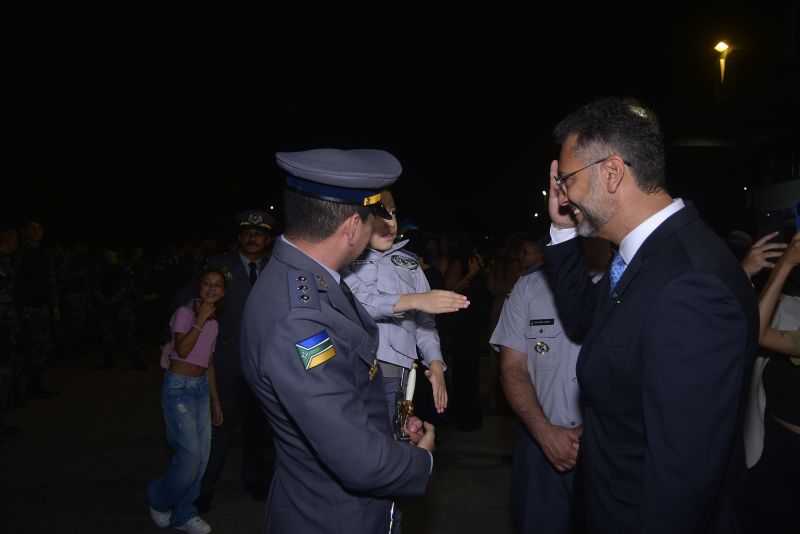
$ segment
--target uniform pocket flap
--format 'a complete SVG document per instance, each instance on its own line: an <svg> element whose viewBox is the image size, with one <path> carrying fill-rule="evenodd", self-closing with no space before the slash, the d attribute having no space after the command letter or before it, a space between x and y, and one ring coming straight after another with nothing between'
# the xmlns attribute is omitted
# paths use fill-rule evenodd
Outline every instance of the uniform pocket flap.
<svg viewBox="0 0 800 534"><path fill-rule="evenodd" d="M542 319L530 319L526 332L526 337L530 339L539 338L554 338L560 336L563 331L563 327L557 319L553 318L546 318Z"/></svg>

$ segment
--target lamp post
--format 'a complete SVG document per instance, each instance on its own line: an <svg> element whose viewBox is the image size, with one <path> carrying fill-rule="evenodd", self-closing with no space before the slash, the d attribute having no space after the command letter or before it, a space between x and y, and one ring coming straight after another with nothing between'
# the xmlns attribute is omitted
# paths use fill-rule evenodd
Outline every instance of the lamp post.
<svg viewBox="0 0 800 534"><path fill-rule="evenodd" d="M714 48L720 55L719 63L720 65L720 76L721 74L720 84L724 83L725 67L726 58L728 54L733 48L724 40L717 43Z"/></svg>

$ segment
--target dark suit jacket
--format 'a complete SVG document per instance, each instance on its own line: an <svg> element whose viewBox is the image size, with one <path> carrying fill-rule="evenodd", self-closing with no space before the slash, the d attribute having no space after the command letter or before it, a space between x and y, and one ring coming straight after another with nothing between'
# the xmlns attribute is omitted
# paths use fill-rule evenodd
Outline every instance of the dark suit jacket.
<svg viewBox="0 0 800 534"><path fill-rule="evenodd" d="M280 533L388 533L392 498L422 495L430 476L431 460L427 451L393 439L380 372L371 378L370 371L375 362L378 334L375 323L361 306L357 304L358 314L329 272L305 254L282 241L278 241L265 271L259 276L246 305L242 329L242 362L245 378L267 414L274 431L276 451L275 474L271 485L264 531ZM301 356L305 349L327 337L336 354L316 365Z"/></svg>
<svg viewBox="0 0 800 534"><path fill-rule="evenodd" d="M640 533L738 532L735 510L745 471L742 434L743 396L757 348L758 318L754 291L738 262L720 239L699 218L695 209L688 205L667 219L649 236L631 260L617 286L614 296L610 298L608 276L595 287L586 276L580 238L545 248L546 263L564 323L580 326L586 333L576 371L582 391L585 415L580 457L588 532Z"/></svg>
<svg viewBox="0 0 800 534"><path fill-rule="evenodd" d="M246 302L251 290L249 275L238 253L232 256L226 254L213 257L208 261L208 267L220 269L226 277L226 291L223 303L224 309L218 320L220 328L215 350L215 366L218 376L225 380L231 378L239 380L242 374L241 367L239 346L242 318ZM268 261L266 257L259 262L262 271Z"/></svg>

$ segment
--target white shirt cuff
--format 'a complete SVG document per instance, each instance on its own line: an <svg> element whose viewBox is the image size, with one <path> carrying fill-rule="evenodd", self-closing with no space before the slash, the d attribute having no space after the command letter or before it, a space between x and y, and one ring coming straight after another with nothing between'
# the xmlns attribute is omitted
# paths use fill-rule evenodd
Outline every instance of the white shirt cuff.
<svg viewBox="0 0 800 534"><path fill-rule="evenodd" d="M576 237L577 236L577 232L576 228L572 228L558 229L552 222L549 230L551 241L549 245L559 244L567 241Z"/></svg>

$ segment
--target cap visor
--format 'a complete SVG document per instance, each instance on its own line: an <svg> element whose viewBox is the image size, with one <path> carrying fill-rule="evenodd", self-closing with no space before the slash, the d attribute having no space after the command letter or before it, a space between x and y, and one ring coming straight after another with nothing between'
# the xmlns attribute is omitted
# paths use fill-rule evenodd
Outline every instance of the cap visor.
<svg viewBox="0 0 800 534"><path fill-rule="evenodd" d="M387 220L391 220L392 216L386 208L383 203L379 201L371 206L374 214L377 216Z"/></svg>

